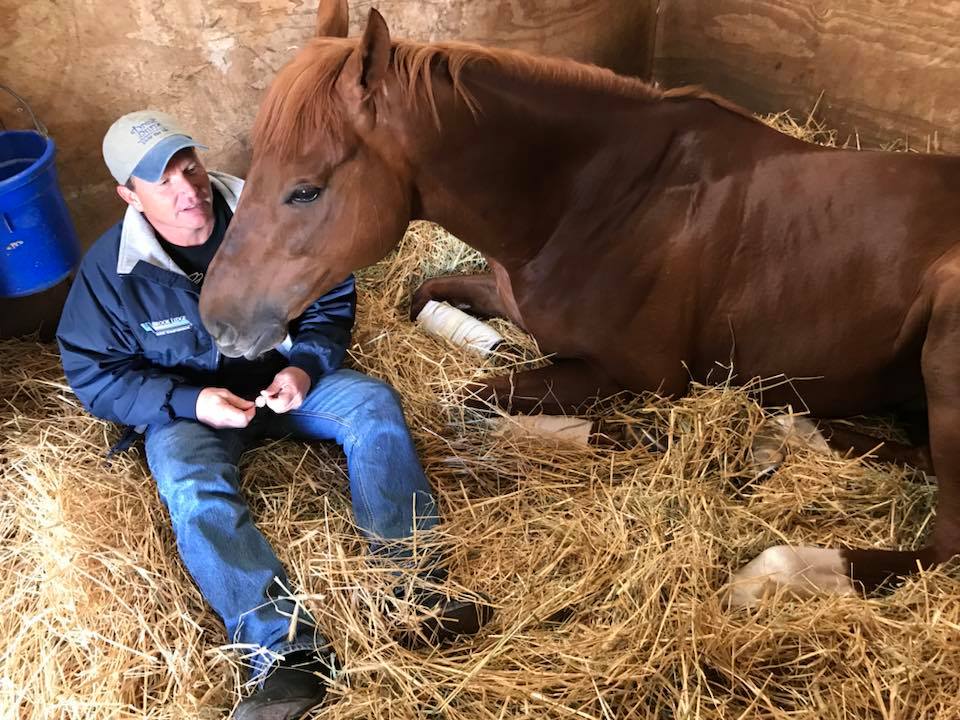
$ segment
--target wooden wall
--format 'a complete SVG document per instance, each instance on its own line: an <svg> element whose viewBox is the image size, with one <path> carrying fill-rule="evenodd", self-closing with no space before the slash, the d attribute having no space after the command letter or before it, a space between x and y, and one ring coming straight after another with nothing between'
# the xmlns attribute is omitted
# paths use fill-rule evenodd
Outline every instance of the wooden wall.
<svg viewBox="0 0 960 720"><path fill-rule="evenodd" d="M818 114L828 127L839 129L841 139L858 133L863 143L874 146L902 138L919 147L936 137L942 150L960 152L960 2L939 0L661 0L653 75L667 87L696 82L757 112L772 112L790 108L800 114L808 112L823 92Z"/></svg>
<svg viewBox="0 0 960 720"><path fill-rule="evenodd" d="M58 166L67 199L83 240L88 243L117 218L120 209L100 154L100 142L111 121L127 111L152 106L177 114L211 146L208 165L241 173L248 159L247 136L262 92L280 67L311 34L317 0L291 4L285 1L186 0L109 2L102 0L0 0L0 78L30 101L58 143ZM356 0L351 2L351 33L359 34L371 5L381 10L395 35L419 40L460 39L567 55L634 73L647 71L652 53L652 0L436 0L429 2ZM12 101L0 96L0 117L8 126L27 125Z"/></svg>
<svg viewBox="0 0 960 720"><path fill-rule="evenodd" d="M649 77L652 60L657 0L444 0L429 2L412 2L408 0L351 0L355 32L359 32L359 23L370 7L376 7L383 13L395 35L425 41L456 40L521 49L526 51L570 57L612 68L623 73Z"/></svg>
<svg viewBox="0 0 960 720"><path fill-rule="evenodd" d="M873 145L902 138L922 147L935 136L942 150L960 152L960 0L351 0L352 32L357 34L371 5L382 11L396 36L422 40L457 39L570 56L646 77L650 73L666 87L698 82L758 113L792 109L802 116L823 95L817 116L844 136L858 133L864 144ZM120 217L122 208L100 156L101 137L113 119L131 110L153 105L181 116L211 148L206 161L212 167L243 174L249 158L248 134L261 94L279 68L311 34L317 0L291 4L285 0L126 0L0 0L0 80L27 96L57 142L61 184L84 246ZM30 312L43 316L63 293L55 290L46 300L0 303L0 336L7 334L15 321L21 327L36 326ZM25 117L8 98L0 95L0 118L9 128L26 126Z"/></svg>
<svg viewBox="0 0 960 720"><path fill-rule="evenodd" d="M0 81L25 96L45 122L58 145L58 167L62 187L84 247L120 218L123 208L101 159L101 137L115 117L136 109L155 107L177 114L211 149L206 158L208 166L243 175L249 160L248 134L262 93L279 68L313 32L317 0L293 3L283 0L122 0L0 0ZM383 13L396 36L420 40L442 39L475 41L563 55L633 73L648 72L652 55L653 0L351 0L351 32L358 35L372 4ZM0 336L37 325L30 312L46 317L62 293L50 293L49 298L0 303ZM26 117L6 95L0 94L0 119L9 127L27 127Z"/></svg>

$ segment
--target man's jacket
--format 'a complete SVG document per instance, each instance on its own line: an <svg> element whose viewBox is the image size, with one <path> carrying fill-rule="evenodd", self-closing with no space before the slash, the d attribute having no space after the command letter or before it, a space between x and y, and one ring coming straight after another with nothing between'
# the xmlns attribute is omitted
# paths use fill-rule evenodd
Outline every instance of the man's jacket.
<svg viewBox="0 0 960 720"><path fill-rule="evenodd" d="M129 206L123 220L100 237L85 255L68 296L57 333L63 367L70 386L86 408L95 416L132 426L145 426L183 418L196 419L196 399L204 386L226 387L249 398L268 385L275 373L289 364L304 369L313 381L339 368L348 346L355 315L356 295L352 276L317 301L290 324L290 334L283 344L255 361L223 358L199 317L199 288L191 281L162 248L151 226L140 212ZM234 211L244 182L229 175L210 172L213 191L221 194Z"/></svg>

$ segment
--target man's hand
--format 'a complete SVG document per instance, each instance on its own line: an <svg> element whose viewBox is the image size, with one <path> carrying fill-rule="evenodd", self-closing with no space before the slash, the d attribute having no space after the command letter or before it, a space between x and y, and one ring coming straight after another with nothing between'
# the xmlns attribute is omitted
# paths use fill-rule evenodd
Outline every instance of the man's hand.
<svg viewBox="0 0 960 720"><path fill-rule="evenodd" d="M310 376L302 369L290 366L280 371L274 378L270 386L261 392L255 403L259 406L265 405L276 413L280 414L300 407L311 386Z"/></svg>
<svg viewBox="0 0 960 720"><path fill-rule="evenodd" d="M255 403L244 399L223 388L207 387L202 390L197 399L196 409L197 419L208 426L219 429L224 428L245 428L254 417L256 410Z"/></svg>

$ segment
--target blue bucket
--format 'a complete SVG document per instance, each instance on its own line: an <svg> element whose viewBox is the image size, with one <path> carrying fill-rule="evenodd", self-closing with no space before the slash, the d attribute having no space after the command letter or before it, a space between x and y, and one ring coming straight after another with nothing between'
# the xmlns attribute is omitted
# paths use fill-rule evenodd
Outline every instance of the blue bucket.
<svg viewBox="0 0 960 720"><path fill-rule="evenodd" d="M80 255L80 245L58 183L54 161L55 145L52 139L36 131L0 131L0 297L17 297L47 290L65 279L76 268Z"/></svg>

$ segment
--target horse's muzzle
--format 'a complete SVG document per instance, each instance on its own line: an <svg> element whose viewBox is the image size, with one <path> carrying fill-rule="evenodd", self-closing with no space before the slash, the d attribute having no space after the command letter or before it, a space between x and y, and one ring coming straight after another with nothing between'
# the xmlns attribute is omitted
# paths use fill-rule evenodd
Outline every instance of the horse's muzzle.
<svg viewBox="0 0 960 720"><path fill-rule="evenodd" d="M259 324L242 333L235 327L222 321L209 321L206 325L221 353L227 357L236 358L242 357L252 360L281 343L287 334L285 323L275 322Z"/></svg>

